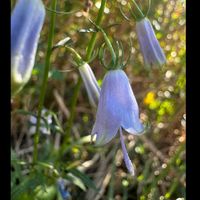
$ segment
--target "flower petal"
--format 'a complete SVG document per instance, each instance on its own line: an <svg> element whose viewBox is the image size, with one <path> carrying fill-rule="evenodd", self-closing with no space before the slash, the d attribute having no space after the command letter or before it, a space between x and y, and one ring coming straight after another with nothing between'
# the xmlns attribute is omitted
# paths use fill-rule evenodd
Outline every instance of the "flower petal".
<svg viewBox="0 0 200 200"><path fill-rule="evenodd" d="M133 165L128 155L127 150L125 145L123 136L121 128L120 129L120 138L122 149L124 161L127 168L129 172L133 177L135 174L134 170Z"/></svg>
<svg viewBox="0 0 200 200"><path fill-rule="evenodd" d="M118 104L119 105L121 109L120 110L121 112L119 113L121 118L121 122L120 123L123 128L128 132L132 134L141 134L139 133L143 132L144 128L139 118L139 110L137 102L129 82L128 78L123 70L118 70L118 80L115 93L119 96L114 100L119 101Z"/></svg>
<svg viewBox="0 0 200 200"><path fill-rule="evenodd" d="M121 112L121 109L119 104L117 100L118 97L116 96L117 94L115 93L116 89L117 82L115 82L120 80L116 80L115 73L113 74L114 71L109 71L104 78L100 94L100 97L97 111L96 120L93 128L92 133L97 135L96 142L97 145L102 145L107 143L116 135L118 130L120 127L121 118L119 113Z"/></svg>

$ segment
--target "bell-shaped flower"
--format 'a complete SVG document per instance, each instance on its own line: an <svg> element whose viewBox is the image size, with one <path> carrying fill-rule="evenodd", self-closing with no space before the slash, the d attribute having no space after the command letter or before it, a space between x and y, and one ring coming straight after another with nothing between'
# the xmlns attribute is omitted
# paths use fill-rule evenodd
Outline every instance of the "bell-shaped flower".
<svg viewBox="0 0 200 200"><path fill-rule="evenodd" d="M162 65L166 62L166 58L164 53L157 39L150 21L146 18L144 18L141 20L136 22L136 30L139 41L140 46L143 56L145 64L148 67L155 65L161 66Z"/></svg>
<svg viewBox="0 0 200 200"><path fill-rule="evenodd" d="M79 65L78 69L83 81L86 88L87 93L89 98L89 100L92 106L97 107L99 99L100 91L100 87L99 87L96 79L92 70L89 65L85 62L80 66Z"/></svg>
<svg viewBox="0 0 200 200"><path fill-rule="evenodd" d="M34 65L36 52L39 38L42 27L44 22L45 14L45 9L43 4L41 0L18 0L14 9L12 12L11 21L11 88L12 94L17 93L27 82L30 78L32 70Z"/></svg>
<svg viewBox="0 0 200 200"><path fill-rule="evenodd" d="M124 71L120 69L115 70L110 70L106 75L103 81L102 87L101 89L99 102L97 111L96 120L92 132L92 136L96 135L96 145L103 145L109 142L117 135L118 131L120 131L120 136L123 154L125 163L127 168L131 174L134 174L133 166L128 156L124 142L122 132L122 128L129 133L136 135L140 134L145 130L139 118L139 112L138 105L132 90L128 79Z"/></svg>

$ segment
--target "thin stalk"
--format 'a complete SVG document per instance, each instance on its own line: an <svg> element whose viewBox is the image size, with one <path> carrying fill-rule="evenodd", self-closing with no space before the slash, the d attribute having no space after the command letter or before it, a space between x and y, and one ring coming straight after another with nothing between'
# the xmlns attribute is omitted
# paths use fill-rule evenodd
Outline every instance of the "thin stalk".
<svg viewBox="0 0 200 200"><path fill-rule="evenodd" d="M65 133L64 144L66 144L67 143L69 138L70 138L70 133L73 123L75 115L76 104L77 102L79 92L81 84L81 78L79 78L77 84L76 84L72 99L70 107L71 107L70 112L70 116L68 120Z"/></svg>
<svg viewBox="0 0 200 200"><path fill-rule="evenodd" d="M75 115L75 109L78 97L78 94L80 90L80 88L82 81L81 77L79 76L75 91L74 95L72 99L72 105L70 111L70 118L67 124L66 130L66 134L65 136L63 146L67 142L70 134L71 127L72 127ZM90 59L95 45L96 39L96 32L94 32L89 42L86 54L86 61L87 63ZM97 26L98 24L99 26L102 20L105 7L106 3L106 0L102 0L101 2L101 6L98 13L96 21ZM63 151L64 147L61 147L61 154L65 153ZM71 53L74 53L74 51L71 51ZM70 51L69 47L68 50Z"/></svg>
<svg viewBox="0 0 200 200"><path fill-rule="evenodd" d="M113 149L114 155L112 163L111 175L112 173L110 182L109 186L107 199L109 200L113 200L114 198L114 190L115 176L116 166L115 161L116 163L115 159L116 161L116 156L115 156L117 152L118 146L119 145L115 145L115 147Z"/></svg>
<svg viewBox="0 0 200 200"><path fill-rule="evenodd" d="M147 11L145 15L145 17L148 16L149 12L150 12L151 4L151 0L148 0L148 7Z"/></svg>
<svg viewBox="0 0 200 200"><path fill-rule="evenodd" d="M90 60L95 44L96 40L97 32L94 32L92 35L92 36L88 45L87 51L86 54L86 62ZM95 24L98 26L99 26L102 20L105 7L106 3L106 0L102 0L101 3L101 4L98 14Z"/></svg>
<svg viewBox="0 0 200 200"><path fill-rule="evenodd" d="M116 55L111 43L107 35L103 29L98 26L96 25L94 26L97 26L97 27L103 34L105 42L107 45L109 49L114 63L116 62Z"/></svg>
<svg viewBox="0 0 200 200"><path fill-rule="evenodd" d="M80 77L79 76L78 81L75 87L75 88L71 102L70 111L70 116L66 126L65 136L64 140L64 144L66 144L68 141L70 137L70 131L73 124L74 119L75 115L75 110L78 96L81 84L81 80L82 81ZM80 66L84 64L84 62L80 55L72 48L67 46L65 46L66 50L70 52L72 54L75 61L78 66ZM63 149L62 150L63 152Z"/></svg>
<svg viewBox="0 0 200 200"><path fill-rule="evenodd" d="M74 119L75 115L75 110L77 101L80 88L81 84L81 80L82 81L80 77L79 76L78 80L77 84L76 84L74 92L72 98L70 108L70 116L68 122L67 120L65 135L64 139L64 143L62 144L66 144L69 140L70 136L70 131L73 124ZM72 54L75 61L78 66L83 65L84 62L80 55L72 48L67 46L65 46L66 50L70 52ZM61 148L62 153L63 152L63 148Z"/></svg>
<svg viewBox="0 0 200 200"><path fill-rule="evenodd" d="M39 138L39 134L41 119L41 115L45 97L47 84L48 79L48 75L50 66L50 61L52 45L53 41L54 33L55 21L56 13L52 11L51 15L49 29L48 40L47 53L46 51L45 65L43 79L41 88L40 93L39 99L38 114L36 127L36 131L34 137L34 147L33 158L33 162L36 163L38 159L38 148ZM51 5L51 9L54 10L56 9L57 0L52 0Z"/></svg>
<svg viewBox="0 0 200 200"><path fill-rule="evenodd" d="M68 12L63 11L53 10L47 7L45 7L47 11L54 12L57 14L64 15L74 14L75 13L79 11L80 10L76 10Z"/></svg>
<svg viewBox="0 0 200 200"><path fill-rule="evenodd" d="M84 62L80 55L72 48L67 46L65 46L66 50L70 52L74 57L74 59L76 63L78 66L83 64Z"/></svg>
<svg viewBox="0 0 200 200"><path fill-rule="evenodd" d="M133 11L130 12L132 16L135 20L137 20L137 16L135 15ZM128 3L128 6L130 10L132 9L130 3Z"/></svg>
<svg viewBox="0 0 200 200"><path fill-rule="evenodd" d="M136 0L131 0L140 14L143 19L145 17L143 13L135 1Z"/></svg>
<svg viewBox="0 0 200 200"><path fill-rule="evenodd" d="M178 186L179 182L179 179L177 178L175 178L169 189L169 190L165 195L165 199L169 199L175 191Z"/></svg>

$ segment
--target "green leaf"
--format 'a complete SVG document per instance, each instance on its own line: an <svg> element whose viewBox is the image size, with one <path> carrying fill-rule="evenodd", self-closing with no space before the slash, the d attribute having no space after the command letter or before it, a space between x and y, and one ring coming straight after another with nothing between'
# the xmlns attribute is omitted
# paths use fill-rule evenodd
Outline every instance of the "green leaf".
<svg viewBox="0 0 200 200"><path fill-rule="evenodd" d="M11 194L11 198L12 200L16 200L21 199L20 197L30 189L30 190L34 188L38 183L36 180L32 179L31 179L28 177L26 177L20 184L13 188L12 187ZM30 196L31 198L31 193Z"/></svg>
<svg viewBox="0 0 200 200"><path fill-rule="evenodd" d="M70 169L69 172L70 172L77 177L81 179L84 184L89 188L91 188L97 191L98 191L98 189L92 180L84 173L76 169Z"/></svg>
<svg viewBox="0 0 200 200"><path fill-rule="evenodd" d="M51 200L55 199L56 193L57 191L55 185L52 185L44 188L43 186L39 185L35 190L36 194L36 196L35 194L36 199L41 200Z"/></svg>
<svg viewBox="0 0 200 200"><path fill-rule="evenodd" d="M84 191L86 191L86 188L84 184L81 179L77 177L70 173L69 172L66 176L66 178L72 182L72 183L76 185Z"/></svg>
<svg viewBox="0 0 200 200"><path fill-rule="evenodd" d="M11 165L12 169L11 174L11 190L16 186L16 182L18 179L19 183L22 176L21 173L21 169L19 164L18 163L19 160L18 159L16 154L12 148L11 151Z"/></svg>
<svg viewBox="0 0 200 200"><path fill-rule="evenodd" d="M59 175L59 173L57 169L51 164L44 162L37 162L38 165L48 169L52 171L53 172L55 177L58 177Z"/></svg>

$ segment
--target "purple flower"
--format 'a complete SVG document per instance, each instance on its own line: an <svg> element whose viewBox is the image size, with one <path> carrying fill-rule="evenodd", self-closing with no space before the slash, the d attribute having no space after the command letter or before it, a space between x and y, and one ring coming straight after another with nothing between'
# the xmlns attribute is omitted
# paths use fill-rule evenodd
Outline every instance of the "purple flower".
<svg viewBox="0 0 200 200"><path fill-rule="evenodd" d="M156 37L152 26L150 21L146 18L145 18L140 21L137 21L136 24L136 30L138 37L140 45L141 50L143 55L144 61L146 66L159 65L159 66L162 65L166 62L166 58L164 53Z"/></svg>
<svg viewBox="0 0 200 200"><path fill-rule="evenodd" d="M83 81L86 88L88 94L89 100L92 106L97 107L100 93L100 87L99 87L96 79L93 73L93 72L90 67L87 63L85 63L78 68Z"/></svg>
<svg viewBox="0 0 200 200"><path fill-rule="evenodd" d="M134 174L133 167L128 155L124 142L122 132L122 128L128 132L135 135L141 134L144 130L144 128L140 121L139 116L139 112L138 105L132 90L128 79L126 75L123 70L119 69L115 70L110 70L106 75L103 81L102 87L101 89L99 102L97 111L96 120L92 132L92 136L96 135L96 145L103 145L111 141L116 135L119 129L120 131L120 136L123 153L126 166L130 173Z"/></svg>
<svg viewBox="0 0 200 200"><path fill-rule="evenodd" d="M43 4L41 0L18 0L14 9L12 13L11 20L11 88L13 94L19 91L23 86L29 79L31 75L32 69L34 65L36 52L41 29L44 22L45 14L45 9Z"/></svg>

